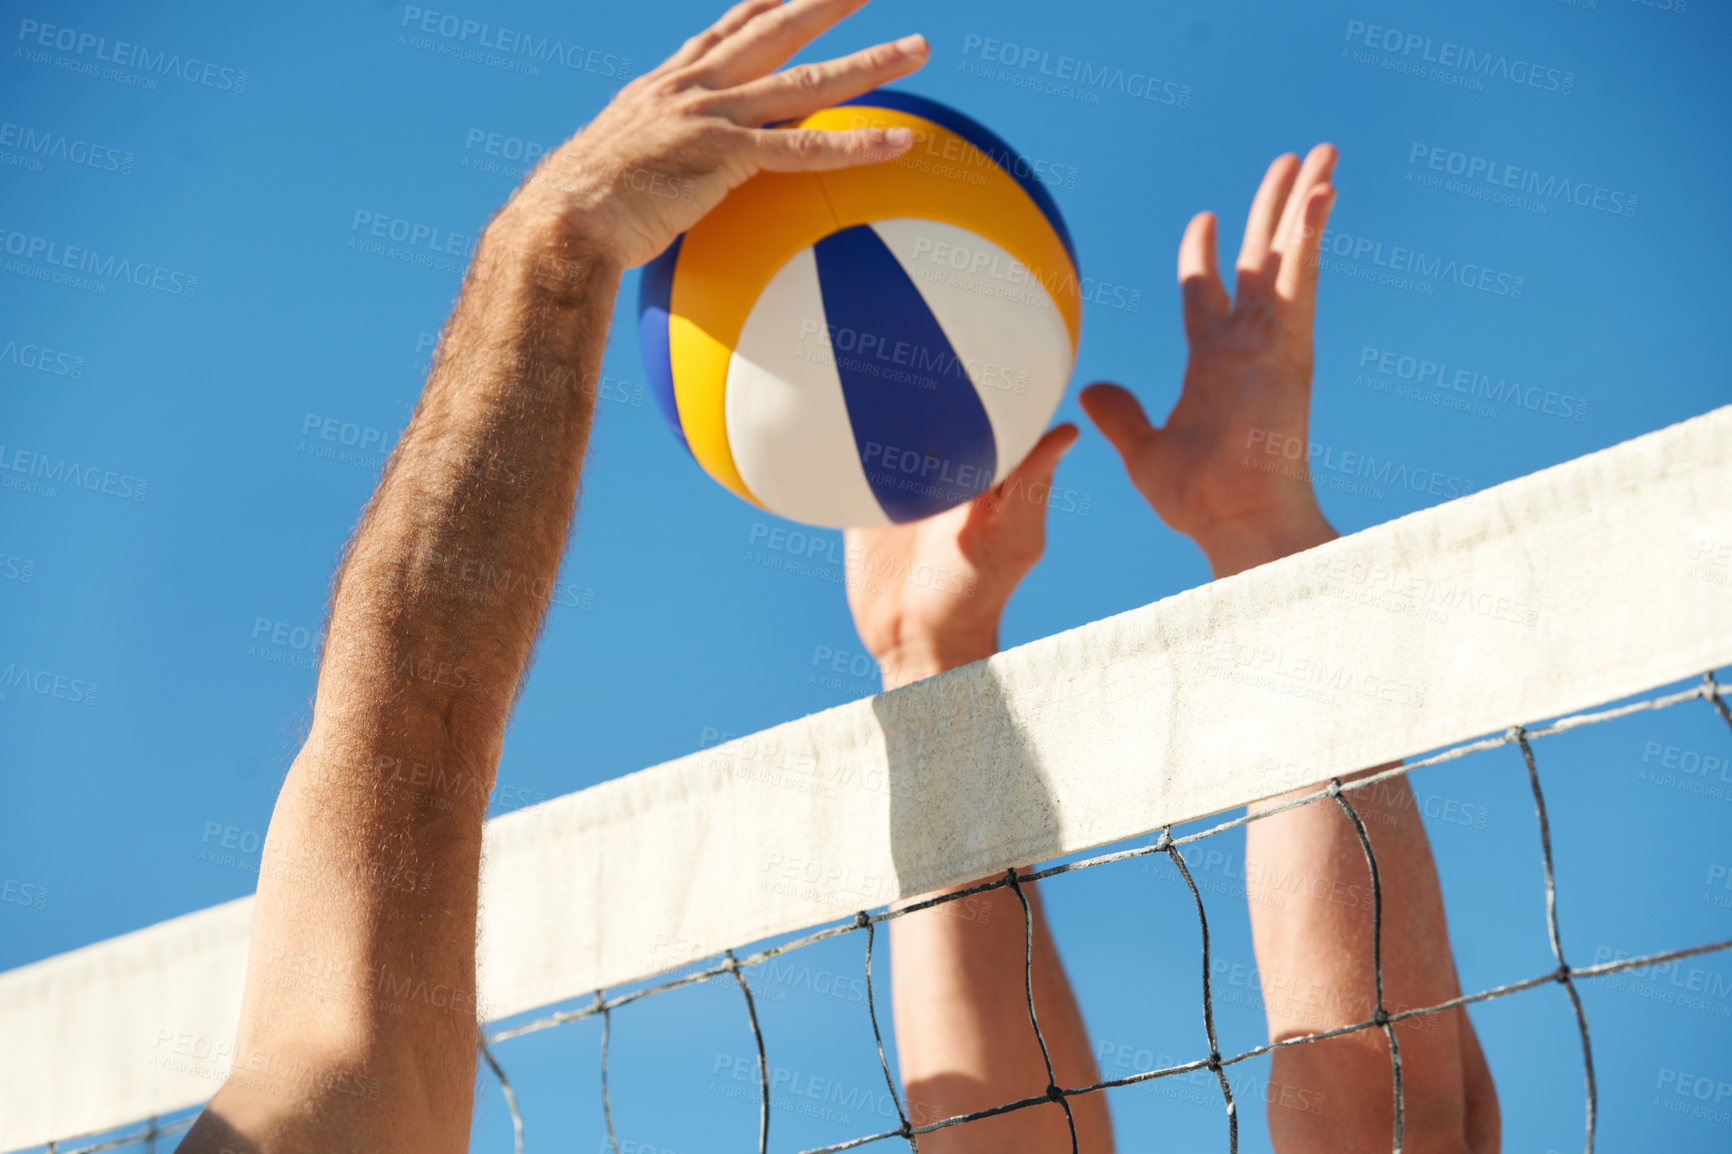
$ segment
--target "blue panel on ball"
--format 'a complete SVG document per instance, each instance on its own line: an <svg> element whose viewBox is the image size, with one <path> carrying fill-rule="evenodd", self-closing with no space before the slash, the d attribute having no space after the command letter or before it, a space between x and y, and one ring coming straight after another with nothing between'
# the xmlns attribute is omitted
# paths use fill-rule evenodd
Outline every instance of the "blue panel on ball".
<svg viewBox="0 0 1732 1154"><path fill-rule="evenodd" d="M945 128L977 147L1017 182L1032 199L1054 229L1080 276L1080 267L1074 245L1063 217L1034 166L999 136L975 120L942 103L909 93L886 89L878 89L841 104L889 109L921 117Z"/></svg>
<svg viewBox="0 0 1732 1154"><path fill-rule="evenodd" d="M643 268L640 287L639 308L640 347L651 392L679 442L690 453L690 447L684 434L675 396L669 337L669 307L675 270L683 239L682 235L662 254Z"/></svg>
<svg viewBox="0 0 1732 1154"><path fill-rule="evenodd" d="M996 469L996 447L990 421L973 383L936 318L898 260L870 226L854 226L822 239L814 246L822 299L841 387L863 470L878 502L892 522L921 520L976 496L989 487Z"/></svg>

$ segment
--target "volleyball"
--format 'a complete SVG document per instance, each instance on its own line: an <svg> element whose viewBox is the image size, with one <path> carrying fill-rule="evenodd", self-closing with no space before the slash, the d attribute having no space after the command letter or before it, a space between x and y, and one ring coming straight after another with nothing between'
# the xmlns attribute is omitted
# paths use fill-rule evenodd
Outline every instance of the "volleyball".
<svg viewBox="0 0 1732 1154"><path fill-rule="evenodd" d="M894 161L824 173L763 173L744 183L643 271L639 313L640 340L650 387L676 436L711 477L741 497L789 520L831 528L877 526L919 520L973 498L1004 479L1036 443L1061 402L1077 356L1081 306L1078 265L1068 229L1034 166L976 121L930 99L881 90L806 117L799 126L827 130L902 126L914 131L914 148Z"/></svg>

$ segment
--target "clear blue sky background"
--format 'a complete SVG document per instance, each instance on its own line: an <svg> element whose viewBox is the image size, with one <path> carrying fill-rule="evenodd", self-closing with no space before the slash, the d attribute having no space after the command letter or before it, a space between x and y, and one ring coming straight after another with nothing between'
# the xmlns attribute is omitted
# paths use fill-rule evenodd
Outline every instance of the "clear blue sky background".
<svg viewBox="0 0 1732 1154"><path fill-rule="evenodd" d="M104 295L34 279L44 260L7 252L0 282L0 445L115 472L117 493L0 489L0 663L100 686L90 704L0 686L0 968L23 964L252 891L253 874L200 859L211 822L256 837L310 715L311 651L333 562L418 394L430 339L451 305L458 275L352 249L358 210L472 237L515 184L514 164L468 142L491 134L552 147L603 106L619 80L546 64L532 77L408 45L402 3L255 6L190 3L156 15L119 2L8 6L0 122L96 145L95 167L0 144L0 228L197 276L196 297L112 282ZM1118 378L1160 412L1175 399L1185 354L1171 269L1183 222L1203 207L1220 211L1229 260L1256 182L1273 155L1327 138L1342 148L1333 242L1347 255L1322 278L1314 432L1318 443L1489 486L1699 413L1727 400L1729 14L1706 0L1412 2L877 3L817 45L835 53L917 29L935 46L930 66L903 86L959 106L1062 175L1055 193L1100 299L1087 308L1078 379ZM632 326L635 273L621 294L579 526L565 580L504 754L498 809L553 796L869 692L871 673L815 678L820 653L859 653L832 562L801 576L747 560L765 516L708 482L674 442L648 399ZM1578 963L1728 936L1730 891L1708 889L1711 866L1728 863L1729 782L1715 800L1642 779L1669 747L1726 759L1732 734L1700 704L1541 745L1553 806L1567 953ZM1184 890L1133 865L1055 881L1052 913L1096 1038L1117 1047L1103 1064L1202 1055L1196 929ZM1732 1081L1732 962L1723 957L1590 990L1605 1149L1725 1150L1732 1125L1673 1112L1676 1077ZM1506 751L1417 775L1443 872L1464 986L1475 989L1548 971L1535 823L1518 758ZM1016 644L1172 594L1208 578L1198 550L1157 523L1092 431L1059 472L1072 510L1053 512L1050 553L1009 606L1004 643ZM745 1148L755 1140L756 1099L729 1072L753 1052L737 994L696 991L638 1006L615 1017L614 1114L628 1143L678 1153ZM1548 988L1473 1011L1501 1089L1510 1152L1580 1148L1580 1051L1562 991ZM854 1088L879 1086L862 1004L813 993L816 973L859 974L855 937L763 985L773 1065ZM578 6L518 1L443 10L577 43L643 72L716 13L708 0ZM593 1025L583 1024L501 1047L528 1109L531 1148L601 1149ZM170 78L145 91L29 57L18 34L28 18L216 63L210 86ZM1492 78L1481 89L1407 77L1380 65L1399 56L1346 39L1354 20L1539 64L1568 94ZM1170 1084L1112 1095L1124 1150L1226 1148L1214 1090ZM1549 201L1543 214L1426 186L1416 147L1479 157L1601 190L1601 208ZM972 72L990 38L1184 87L1186 107L1105 91L1086 101L1038 90L1038 66ZM1435 281L1417 292L1352 276L1357 239L1493 269L1520 297ZM1435 384L1369 376L1367 348L1519 383L1534 403L1452 411ZM1207 870L1220 958L1251 962L1242 901L1233 894L1244 840L1227 836ZM1350 532L1438 502L1438 495L1324 489L1330 517ZM836 1141L886 1124L856 1109L847 1123L776 1110L776 1147ZM1261 1041L1261 1010L1230 980L1220 1001L1224 1050ZM480 1093L473 1150L508 1151L511 1133L496 1089ZM1247 1150L1268 1147L1255 1085L1243 1112ZM25 346L56 351L42 372Z"/></svg>

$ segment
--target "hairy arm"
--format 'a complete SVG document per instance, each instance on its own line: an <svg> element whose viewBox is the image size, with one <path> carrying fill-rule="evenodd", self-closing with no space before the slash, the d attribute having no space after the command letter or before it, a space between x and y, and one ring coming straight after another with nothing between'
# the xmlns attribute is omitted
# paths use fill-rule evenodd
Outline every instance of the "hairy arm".
<svg viewBox="0 0 1732 1154"><path fill-rule="evenodd" d="M1049 1084L1045 1063L1028 1016L1024 958L1029 941L1023 908L1014 891L1003 887L903 916L891 922L892 993L900 1068L915 1126L1044 1094ZM860 636L883 669L886 690L989 656L997 650L999 620L1008 597L1044 551L1045 496L1060 458L1075 441L1075 427L1065 425L1050 431L1002 486L967 505L915 524L849 533L849 547L870 553L869 572L945 574L941 582L896 581L880 589L850 584L849 601ZM1052 1061L1054 1082L1063 1088L1091 1084L1099 1079L1083 1021L1045 918L1036 884L1025 884L1033 924L1031 982L1035 1009ZM940 1154L973 1151L1024 1154L1070 1149L1070 1129L1062 1106L1046 1104L925 1134L920 1148ZM1070 1098L1080 1151L1103 1154L1112 1150L1111 1122L1103 1094Z"/></svg>
<svg viewBox="0 0 1732 1154"><path fill-rule="evenodd" d="M1096 385L1083 393L1084 406L1123 456L1131 477L1165 521L1198 541L1218 578L1324 543L1337 536L1320 511L1306 466L1319 243L1333 200L1334 150L1325 144L1304 160L1285 155L1271 166L1253 203L1239 260L1236 298L1230 299L1217 269L1215 219L1202 213L1187 228L1178 260L1191 356L1180 399L1164 427L1151 427L1136 399L1117 385ZM1369 872L1354 825L1337 803L1325 800L1251 823L1247 831L1247 896L1271 1040L1283 1040L1367 1020L1375 1009ZM1459 994L1437 871L1408 783L1398 778L1347 794L1369 831L1382 882L1385 1003L1390 1010L1434 1004ZM1388 1150L1393 1130L1393 1087L1387 1038L1375 1028L1323 1042L1283 1048L1272 1057L1268 1111L1271 1136L1282 1154ZM1499 1148L1496 1089L1464 1008L1412 1020L1397 1029L1405 1080L1406 1150L1486 1154Z"/></svg>
<svg viewBox="0 0 1732 1154"><path fill-rule="evenodd" d="M580 134L548 157L484 233L420 402L352 541L336 582L311 731L285 782L266 838L239 1033L230 1075L181 1146L184 1151L452 1154L467 1148L477 1045L475 946L482 824L508 720L546 610L574 508L608 322L622 269L650 259L742 182L761 170L816 170L893 158L910 143L880 131L821 133L763 127L858 94L919 67L927 51L919 37L777 74L790 55L865 0L745 0L657 69L632 83ZM691 190L677 199L638 191L647 171Z"/></svg>
<svg viewBox="0 0 1732 1154"><path fill-rule="evenodd" d="M336 582L311 731L285 782L266 838L241 1024L231 1076L183 1147L199 1151L250 1139L242 1148L460 1149L467 1136L477 1028L474 953L481 832L508 715L542 620L564 546L593 409L593 388L620 268L534 217L508 208L484 237L420 403L352 541Z"/></svg>

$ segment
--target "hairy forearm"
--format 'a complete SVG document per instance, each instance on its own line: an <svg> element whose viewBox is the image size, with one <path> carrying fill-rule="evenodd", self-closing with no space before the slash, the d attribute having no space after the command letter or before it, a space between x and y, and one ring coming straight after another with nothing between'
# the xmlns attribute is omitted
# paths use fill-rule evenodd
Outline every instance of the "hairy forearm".
<svg viewBox="0 0 1732 1154"><path fill-rule="evenodd" d="M458 307L448 323L424 395L364 518L337 580L321 682L319 707L333 717L412 697L440 711L449 737L461 743L485 742L501 732L537 635L564 549L593 410L596 377L620 270L592 260L548 224L522 222L507 210L485 236Z"/></svg>
<svg viewBox="0 0 1732 1154"><path fill-rule="evenodd" d="M243 1020L232 1077L188 1141L193 1150L205 1134L237 1150L312 1149L332 1133L371 1135L376 1150L460 1150L467 1129L477 1021L474 944L482 824L511 707L543 619L570 523L593 408L594 388L619 271L523 208L519 201L488 228L447 328L423 395L348 549L336 581L311 731L285 782L270 828L261 869Z"/></svg>

